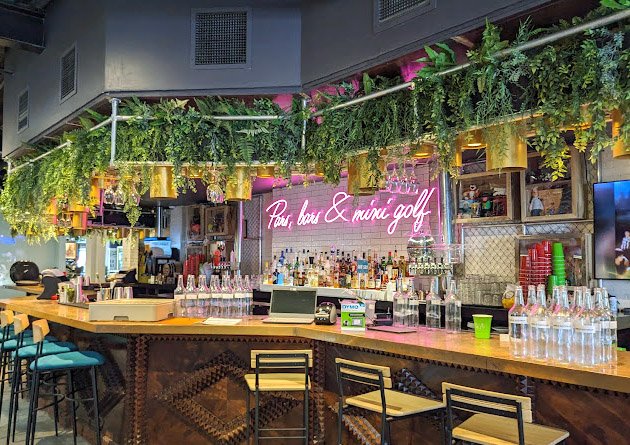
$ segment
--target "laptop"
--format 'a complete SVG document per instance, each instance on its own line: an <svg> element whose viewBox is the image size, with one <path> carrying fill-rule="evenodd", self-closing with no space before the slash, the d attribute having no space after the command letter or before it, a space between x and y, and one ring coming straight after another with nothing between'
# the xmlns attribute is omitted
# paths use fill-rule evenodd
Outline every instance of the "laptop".
<svg viewBox="0 0 630 445"><path fill-rule="evenodd" d="M302 290L294 287L286 289L275 289L272 293L269 317L262 321L266 323L284 323L307 324L313 323L316 305L316 290Z"/></svg>

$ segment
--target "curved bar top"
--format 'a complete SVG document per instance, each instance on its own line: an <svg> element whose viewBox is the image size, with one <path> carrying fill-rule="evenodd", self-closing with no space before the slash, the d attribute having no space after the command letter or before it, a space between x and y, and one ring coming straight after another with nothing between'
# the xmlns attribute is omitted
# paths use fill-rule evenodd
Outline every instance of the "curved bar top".
<svg viewBox="0 0 630 445"><path fill-rule="evenodd" d="M375 331L357 332L342 332L340 326L294 325L264 324L259 317L251 317L234 326L203 326L198 319L174 318L158 322L90 322L87 309L61 305L53 301L37 300L32 297L22 297L0 301L0 306L25 314L78 329L99 334L214 335L296 337L394 354L402 356L523 376L625 393L630 393L630 352L619 352L617 366L610 368L577 368L510 357L507 344L494 337L488 340L475 339L472 333L450 334L443 331L430 331L420 328L417 333L399 334Z"/></svg>

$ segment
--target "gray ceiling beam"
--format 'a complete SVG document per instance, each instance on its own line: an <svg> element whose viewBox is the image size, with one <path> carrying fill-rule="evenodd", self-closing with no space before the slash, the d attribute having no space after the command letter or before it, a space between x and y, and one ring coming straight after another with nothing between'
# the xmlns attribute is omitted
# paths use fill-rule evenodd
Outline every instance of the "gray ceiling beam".
<svg viewBox="0 0 630 445"><path fill-rule="evenodd" d="M38 53L42 52L44 48L44 13L31 10L18 6L0 2L0 45L10 47L17 48Z"/></svg>

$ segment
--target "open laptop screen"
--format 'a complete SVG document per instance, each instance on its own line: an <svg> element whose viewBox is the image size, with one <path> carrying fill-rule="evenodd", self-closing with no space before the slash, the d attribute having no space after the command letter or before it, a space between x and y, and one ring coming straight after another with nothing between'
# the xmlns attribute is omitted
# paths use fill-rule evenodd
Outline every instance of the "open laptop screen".
<svg viewBox="0 0 630 445"><path fill-rule="evenodd" d="M316 291L312 290L286 290L283 289L279 290L273 290L271 302L270 314L303 314L314 315L316 304Z"/></svg>

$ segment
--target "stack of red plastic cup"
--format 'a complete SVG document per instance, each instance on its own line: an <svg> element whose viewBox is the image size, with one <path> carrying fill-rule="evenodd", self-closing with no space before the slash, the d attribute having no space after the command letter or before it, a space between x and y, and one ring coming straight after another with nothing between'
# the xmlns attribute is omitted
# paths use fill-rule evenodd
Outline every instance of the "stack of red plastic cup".
<svg viewBox="0 0 630 445"><path fill-rule="evenodd" d="M519 269L519 284L522 286L526 286L530 284L531 264L531 260L528 254L520 254Z"/></svg>

